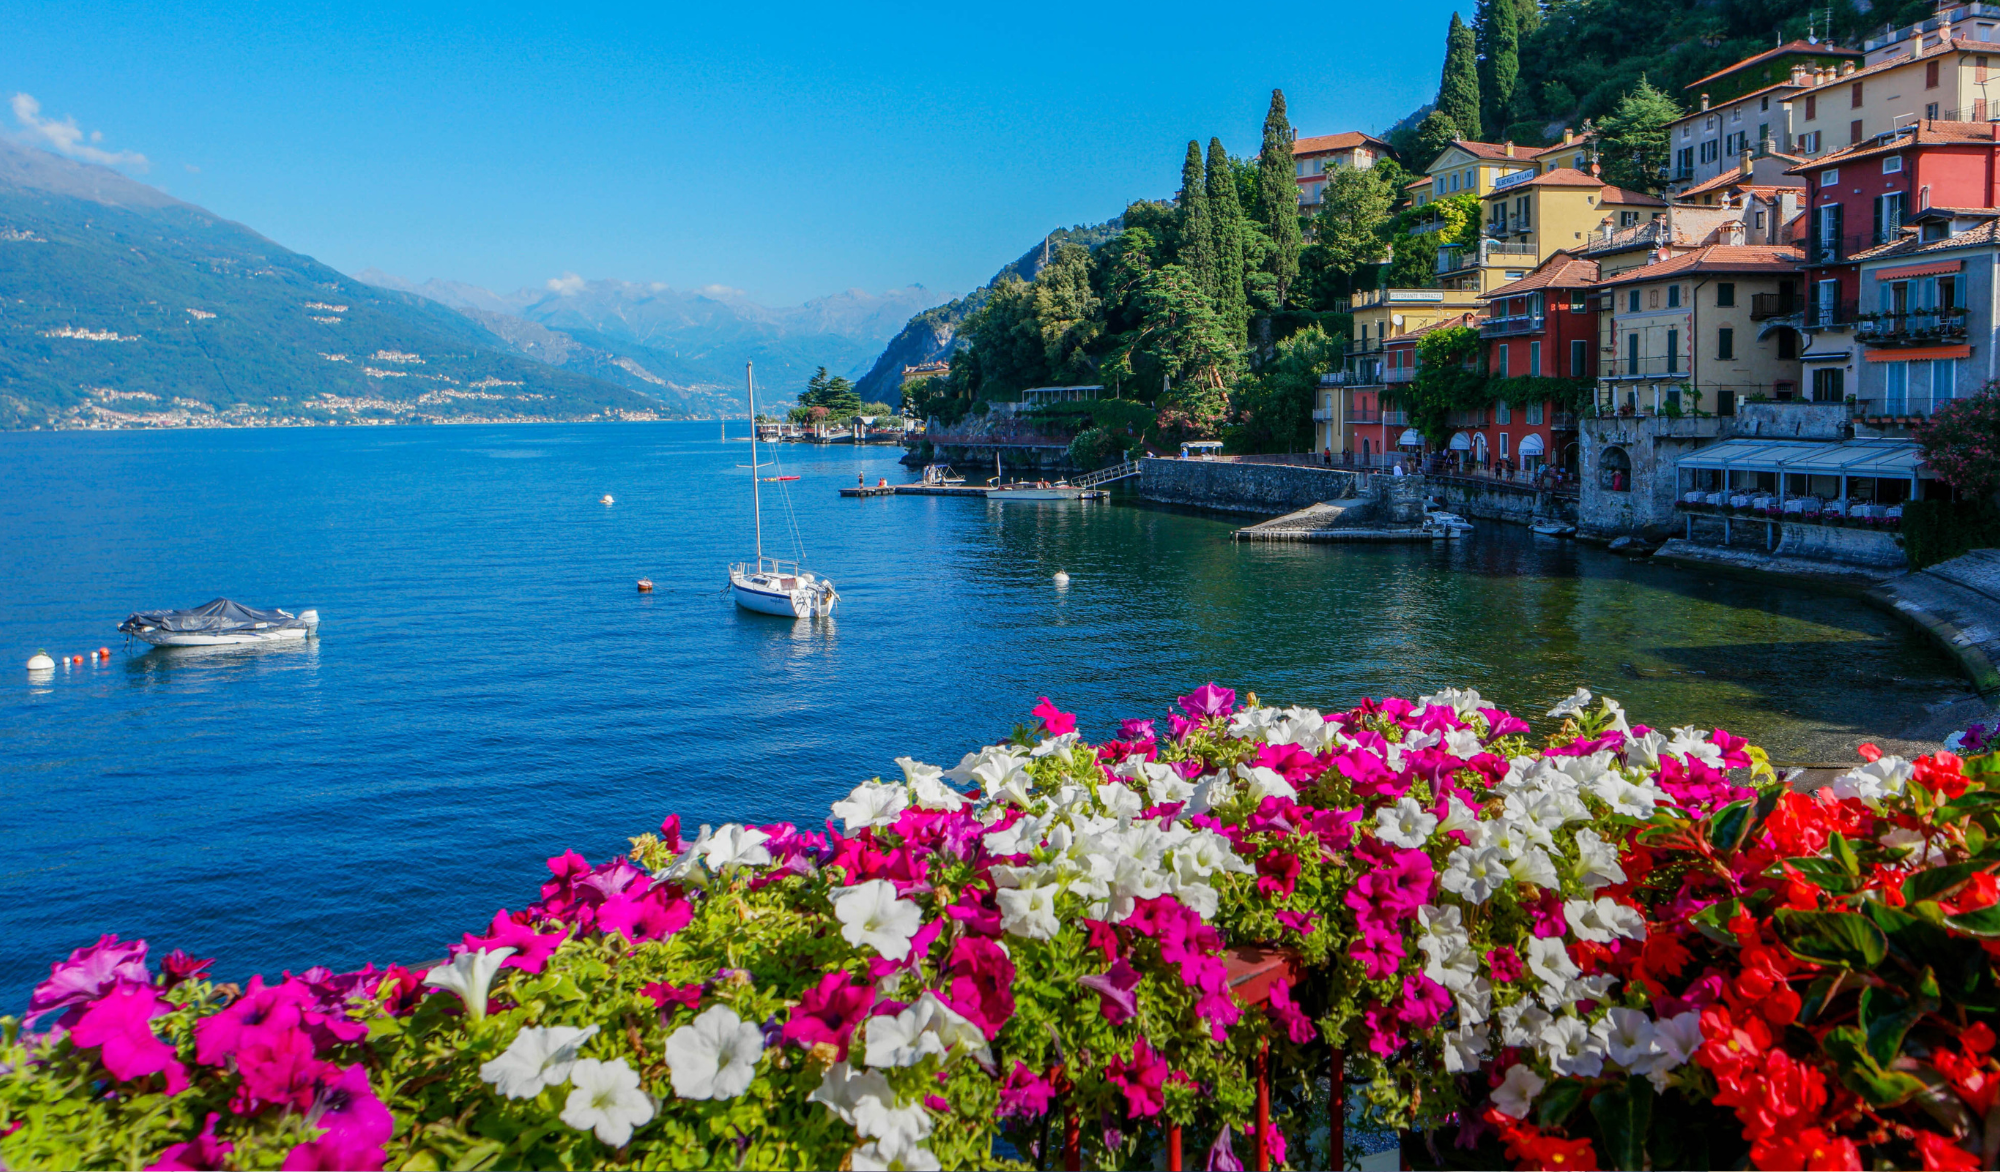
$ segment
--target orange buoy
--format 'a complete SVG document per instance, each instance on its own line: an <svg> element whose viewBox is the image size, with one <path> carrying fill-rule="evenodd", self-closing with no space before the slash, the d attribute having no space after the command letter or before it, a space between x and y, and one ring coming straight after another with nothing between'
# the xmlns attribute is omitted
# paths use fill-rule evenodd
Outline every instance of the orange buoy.
<svg viewBox="0 0 2000 1172"><path fill-rule="evenodd" d="M650 579L642 578L637 581L637 590L642 593L654 591L654 584Z"/></svg>
<svg viewBox="0 0 2000 1172"><path fill-rule="evenodd" d="M100 658L108 659L111 653L107 647L100 647L97 653Z"/></svg>

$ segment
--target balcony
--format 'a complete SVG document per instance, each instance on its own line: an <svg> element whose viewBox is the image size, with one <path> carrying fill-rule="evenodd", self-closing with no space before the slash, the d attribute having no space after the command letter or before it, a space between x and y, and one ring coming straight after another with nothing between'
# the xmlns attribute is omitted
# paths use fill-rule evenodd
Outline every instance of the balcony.
<svg viewBox="0 0 2000 1172"><path fill-rule="evenodd" d="M1812 301L1805 306L1802 328L1808 330L1851 327L1858 317L1856 301L1832 302Z"/></svg>
<svg viewBox="0 0 2000 1172"><path fill-rule="evenodd" d="M1803 303L1796 293L1758 293L1752 295L1750 318L1754 321L1761 321L1776 317L1784 317L1800 312L1803 307Z"/></svg>
<svg viewBox="0 0 2000 1172"><path fill-rule="evenodd" d="M1374 409L1350 409L1346 417L1346 422L1354 424L1374 424L1381 422L1381 411Z"/></svg>
<svg viewBox="0 0 2000 1172"><path fill-rule="evenodd" d="M1400 366L1386 369L1383 373L1382 381L1388 384L1405 384L1413 381L1415 373L1415 366Z"/></svg>
<svg viewBox="0 0 2000 1172"><path fill-rule="evenodd" d="M1489 421L1489 412L1484 408L1465 410L1455 410L1448 413L1447 425L1454 428L1478 428L1487 426Z"/></svg>
<svg viewBox="0 0 2000 1172"><path fill-rule="evenodd" d="M1331 407L1320 407L1313 410L1311 414L1312 420L1317 423L1331 422L1336 418L1336 410Z"/></svg>
<svg viewBox="0 0 2000 1172"><path fill-rule="evenodd" d="M1381 412L1381 423L1391 427L1409 427L1407 412L1399 409L1389 409Z"/></svg>
<svg viewBox="0 0 2000 1172"><path fill-rule="evenodd" d="M1321 375L1320 385L1327 387L1376 386L1382 385L1382 370L1379 362L1359 363L1354 368L1331 372Z"/></svg>
<svg viewBox="0 0 2000 1172"><path fill-rule="evenodd" d="M1565 431L1573 431L1577 429L1575 413L1564 411L1555 411L1549 415L1549 424L1552 430Z"/></svg>
<svg viewBox="0 0 2000 1172"><path fill-rule="evenodd" d="M1502 337L1524 335L1542 332L1546 319L1540 315L1522 315L1524 316L1493 319L1481 325L1481 337Z"/></svg>
<svg viewBox="0 0 2000 1172"><path fill-rule="evenodd" d="M1906 425L1928 419L1935 409L1953 401L1949 399L1932 399L1929 395L1912 394L1900 397L1852 400L1853 415L1857 422L1876 427Z"/></svg>
<svg viewBox="0 0 2000 1172"><path fill-rule="evenodd" d="M1641 356L1635 359L1623 356L1603 363L1600 377L1607 379L1677 377L1683 373L1684 367L1679 355L1661 355L1657 356Z"/></svg>
<svg viewBox="0 0 2000 1172"><path fill-rule="evenodd" d="M1522 243L1506 243L1487 238L1481 240L1477 246L1449 246L1439 249L1436 270L1439 275L1492 265L1519 265L1532 264L1536 256L1535 245Z"/></svg>
<svg viewBox="0 0 2000 1172"><path fill-rule="evenodd" d="M1621 250L1643 247L1655 247L1672 242L1672 233L1664 219L1615 229L1610 232L1593 231L1586 237L1584 253L1601 250Z"/></svg>
<svg viewBox="0 0 2000 1172"><path fill-rule="evenodd" d="M1898 313L1892 312L1857 314L1855 323L1857 340L1870 345L1886 347L1926 345L1964 340L1968 336L1967 311L1963 308Z"/></svg>
<svg viewBox="0 0 2000 1172"><path fill-rule="evenodd" d="M1837 237L1829 235L1818 235L1810 237L1807 242L1806 266L1821 266L1845 262L1856 253L1895 241L1901 237L1904 229L1900 223L1892 220L1878 232L1844 234Z"/></svg>

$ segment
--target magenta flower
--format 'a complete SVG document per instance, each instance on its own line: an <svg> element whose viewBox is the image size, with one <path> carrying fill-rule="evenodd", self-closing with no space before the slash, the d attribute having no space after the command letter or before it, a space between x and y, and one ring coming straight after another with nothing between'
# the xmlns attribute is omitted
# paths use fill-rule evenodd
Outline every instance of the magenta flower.
<svg viewBox="0 0 2000 1172"><path fill-rule="evenodd" d="M1145 720L1129 718L1121 721L1118 736L1119 740L1132 743L1156 740L1153 720Z"/></svg>
<svg viewBox="0 0 2000 1172"><path fill-rule="evenodd" d="M1047 734L1051 737L1060 736L1074 731L1076 724L1075 715L1059 711L1048 697L1042 695L1037 706L1030 713L1040 719Z"/></svg>
<svg viewBox="0 0 2000 1172"><path fill-rule="evenodd" d="M1404 999L1397 1012L1397 1021L1419 1030L1427 1030L1437 1025L1443 1014L1451 1008L1451 998L1444 988L1420 972L1407 975L1403 983Z"/></svg>
<svg viewBox="0 0 2000 1172"><path fill-rule="evenodd" d="M1208 1153L1208 1157L1206 1166L1209 1172L1244 1172L1243 1164L1233 1151L1233 1129L1225 1124L1220 1130Z"/></svg>
<svg viewBox="0 0 2000 1172"><path fill-rule="evenodd" d="M528 924L514 920L504 908L495 913L489 934L483 938L464 933L463 945L450 950L452 955L465 951L488 951L510 946L516 952L502 963L502 967L514 967L535 975L542 972L549 957L568 937L567 928L539 935Z"/></svg>
<svg viewBox="0 0 2000 1172"><path fill-rule="evenodd" d="M1737 737L1720 728L1715 728L1709 742L1721 750L1725 768L1748 768L1751 763L1747 749L1748 743L1746 738Z"/></svg>
<svg viewBox="0 0 2000 1172"><path fill-rule="evenodd" d="M1118 958L1105 973L1085 976L1078 979L1078 984L1097 992L1101 999L1101 1012L1112 1025L1120 1025L1136 1016L1137 1007L1136 989L1142 977L1124 958Z"/></svg>
<svg viewBox="0 0 2000 1172"><path fill-rule="evenodd" d="M1355 794L1362 798L1399 798L1408 788L1408 783L1390 770L1379 756L1363 747L1336 754L1331 763L1349 782Z"/></svg>
<svg viewBox="0 0 2000 1172"><path fill-rule="evenodd" d="M1271 987L1268 1003L1273 1018L1285 1026L1288 1035L1295 1044L1306 1044L1318 1035L1312 1022L1291 999L1292 981L1278 980Z"/></svg>
<svg viewBox="0 0 2000 1172"><path fill-rule="evenodd" d="M1368 1045L1371 1052L1384 1059L1391 1057L1404 1045L1404 1039L1394 1024L1392 1014L1378 1002L1374 1002L1363 1012L1363 1027L1369 1034Z"/></svg>
<svg viewBox="0 0 2000 1172"><path fill-rule="evenodd" d="M115 934L102 936L96 944L74 950L67 960L51 965L51 977L33 989L23 1027L28 1027L48 1013L94 1001L121 983L151 984L151 977L145 962L147 944L143 939L122 944ZM64 1025L74 1020L74 1015L65 1015Z"/></svg>
<svg viewBox="0 0 2000 1172"><path fill-rule="evenodd" d="M1256 867L1259 877L1256 882L1257 891L1270 898L1281 898L1293 894L1301 866L1298 856L1288 851L1274 847L1256 862Z"/></svg>
<svg viewBox="0 0 2000 1172"><path fill-rule="evenodd" d="M1148 1117L1159 1113L1164 1105L1163 1088L1171 1067L1153 1051L1147 1041L1142 1038L1135 1042L1130 1060L1113 1057L1106 1068L1106 1081L1120 1090L1126 1097L1128 1118Z"/></svg>
<svg viewBox="0 0 2000 1172"><path fill-rule="evenodd" d="M1001 931L1002 918L992 889L970 885L960 890L957 901L945 909L946 915L964 925L966 932L984 936L998 936Z"/></svg>
<svg viewBox="0 0 2000 1172"><path fill-rule="evenodd" d="M164 1071L168 1094L178 1094L188 1086L185 1069L175 1058L175 1048L155 1037L149 1022L172 1009L150 985L121 984L88 1006L71 1029L71 1040L79 1048L99 1047L102 1064L115 1078L124 1081Z"/></svg>
<svg viewBox="0 0 2000 1172"><path fill-rule="evenodd" d="M1006 1077L1000 1089L1000 1105L998 1113L1003 1118L1011 1116L1040 1117L1046 1114L1055 1093L1051 1084L1016 1058L1013 1068Z"/></svg>
<svg viewBox="0 0 2000 1172"><path fill-rule="evenodd" d="M170 989L185 981L206 978L209 967L214 963L213 958L196 959L184 950L177 949L162 960L162 969L166 978L164 988Z"/></svg>
<svg viewBox="0 0 2000 1172"><path fill-rule="evenodd" d="M678 1004L691 1009L698 1009L706 987L700 982L691 982L684 985L677 985L666 982L653 982L645 986L640 992L663 1010L670 1004Z"/></svg>
<svg viewBox="0 0 2000 1172"><path fill-rule="evenodd" d="M1111 924L1106 921L1085 918L1084 922L1089 946L1100 950L1104 954L1107 965L1117 960L1120 952L1120 941L1117 933Z"/></svg>
<svg viewBox="0 0 2000 1172"><path fill-rule="evenodd" d="M943 999L949 1006L980 1028L989 1041L995 1038L1016 1010L1012 988L1016 969L1000 943L985 937L966 936L955 942L941 975L946 982Z"/></svg>
<svg viewBox="0 0 2000 1172"><path fill-rule="evenodd" d="M799 1005L792 1010L783 1030L783 1039L807 1049L823 1043L837 1048L836 1061L845 1061L853 1032L876 1005L877 993L872 985L852 985L845 971L825 974L817 985L805 992Z"/></svg>
<svg viewBox="0 0 2000 1172"><path fill-rule="evenodd" d="M289 979L275 986L266 986L261 975L253 976L245 991L225 1009L199 1021L195 1027L198 1063L217 1066L263 1032L305 1029L310 1047L329 1046L337 1042L352 1042L366 1036L369 1027L348 1018L343 1004L326 1002L304 980Z"/></svg>
<svg viewBox="0 0 2000 1172"><path fill-rule="evenodd" d="M238 1093L252 1104L282 1104L304 1111L316 1100L320 1084L333 1072L331 1066L318 1060L310 1038L301 1029L264 1029L252 1031L233 1057L243 1082Z"/></svg>
<svg viewBox="0 0 2000 1172"><path fill-rule="evenodd" d="M393 1133L394 1117L375 1095L363 1066L356 1064L343 1069L321 1087L308 1121L326 1130L313 1142L295 1147L287 1157L284 1168L320 1169L325 1168L379 1170L386 1156L383 1146Z"/></svg>
<svg viewBox="0 0 2000 1172"><path fill-rule="evenodd" d="M671 884L656 884L640 892L635 885L621 889L609 897L596 909L595 925L601 933L619 933L635 943L666 938L686 927L693 919L693 907ZM554 945L549 945L547 951L553 951Z"/></svg>
<svg viewBox="0 0 2000 1172"><path fill-rule="evenodd" d="M681 821L679 815L671 815L662 820L659 836L669 852L678 855L686 848L687 844L681 837Z"/></svg>
<svg viewBox="0 0 2000 1172"><path fill-rule="evenodd" d="M1189 732L1198 727L1198 721L1188 719L1177 713L1173 713L1168 716L1171 738L1176 741L1184 739Z"/></svg>
<svg viewBox="0 0 2000 1172"><path fill-rule="evenodd" d="M1560 938L1567 934L1568 927L1564 910L1564 901L1560 892L1544 889L1536 902L1528 907L1532 934L1538 938Z"/></svg>
<svg viewBox="0 0 2000 1172"><path fill-rule="evenodd" d="M1487 952L1487 961L1492 980L1497 983L1507 983L1519 979L1525 971L1525 967L1512 945L1503 945Z"/></svg>
<svg viewBox="0 0 2000 1172"><path fill-rule="evenodd" d="M1281 924L1303 936L1310 934L1318 917L1317 913L1309 911L1302 912L1294 911L1280 911L1275 915Z"/></svg>
<svg viewBox="0 0 2000 1172"><path fill-rule="evenodd" d="M227 1158L234 1149L234 1143L219 1140L215 1134L215 1127L220 1118L220 1113L210 1112L201 1133L192 1141L170 1145L163 1150L158 1161L148 1167L148 1172L220 1172L227 1167Z"/></svg>
<svg viewBox="0 0 2000 1172"><path fill-rule="evenodd" d="M1218 687L1212 681L1179 698L1179 705L1188 716L1197 720L1227 714L1234 710L1236 694L1233 690Z"/></svg>
<svg viewBox="0 0 2000 1172"><path fill-rule="evenodd" d="M1478 710L1488 723L1488 740L1496 740L1504 736L1529 733L1531 729L1527 723L1507 712L1496 708L1483 708Z"/></svg>

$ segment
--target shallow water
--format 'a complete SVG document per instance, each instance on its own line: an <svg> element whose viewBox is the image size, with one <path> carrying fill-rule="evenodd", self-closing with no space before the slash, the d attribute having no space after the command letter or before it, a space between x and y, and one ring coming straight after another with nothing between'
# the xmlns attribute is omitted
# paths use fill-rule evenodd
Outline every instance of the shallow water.
<svg viewBox="0 0 2000 1172"><path fill-rule="evenodd" d="M1856 602L1629 563L1598 550L1494 525L1451 545L1299 546L1230 543L1231 520L1127 503L998 504L951 498L838 499L855 476L908 480L895 449L782 447L788 491L766 485L766 550L789 555L788 497L813 566L835 579L844 598L836 620L798 623L737 611L718 587L751 546L746 442L719 443L713 423L0 434L0 787L10 819L0 931L0 1011L16 1010L52 958L107 931L220 957L219 974L436 958L457 934L534 898L546 857L571 847L600 860L671 812L699 821L823 819L827 802L905 753L942 764L1007 734L1044 693L1078 714L1093 739L1212 677L1275 702L1329 706L1465 683L1531 717L1580 683L1620 698L1639 722L1729 726L1786 758L1817 730L1890 731L1960 683L1952 663L1893 620ZM189 652L121 648L114 626L131 610L194 605L215 597L322 612L321 638L302 647ZM103 645L113 658L34 684L19 668L36 649L78 654Z"/></svg>

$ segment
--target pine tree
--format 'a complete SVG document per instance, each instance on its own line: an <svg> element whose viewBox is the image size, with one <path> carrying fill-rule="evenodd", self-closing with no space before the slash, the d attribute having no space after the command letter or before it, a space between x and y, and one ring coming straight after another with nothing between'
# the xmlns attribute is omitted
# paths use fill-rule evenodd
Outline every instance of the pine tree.
<svg viewBox="0 0 2000 1172"><path fill-rule="evenodd" d="M1433 110L1419 125L1416 132L1417 154L1413 161L1418 167L1427 169L1455 140L1464 137L1451 117L1438 110Z"/></svg>
<svg viewBox="0 0 2000 1172"><path fill-rule="evenodd" d="M1282 309L1298 272L1302 242L1299 224L1296 173L1292 152L1293 132L1287 116L1284 94L1275 88L1264 128L1259 165L1259 184L1267 218L1265 226L1271 245L1266 258L1266 267L1273 279L1274 309Z"/></svg>
<svg viewBox="0 0 2000 1172"><path fill-rule="evenodd" d="M1519 79L1519 44L1520 30L1518 13L1512 0L1494 0L1489 9L1490 28L1486 83L1482 88L1482 96L1488 107L1484 120L1485 125L1496 129L1507 126L1511 122L1515 95Z"/></svg>
<svg viewBox="0 0 2000 1172"><path fill-rule="evenodd" d="M1598 125L1602 133L1605 176L1610 182L1642 190L1656 190L1660 184L1663 170L1669 160L1669 125L1682 113L1671 97L1654 86L1643 73L1638 83Z"/></svg>
<svg viewBox="0 0 2000 1172"><path fill-rule="evenodd" d="M1218 277L1217 312L1227 327L1232 344L1241 344L1246 333L1248 310L1245 290L1244 219L1238 198L1233 168L1219 137L1212 137L1208 150L1206 170L1206 188L1215 241L1214 253Z"/></svg>
<svg viewBox="0 0 2000 1172"><path fill-rule="evenodd" d="M1213 222L1208 200L1202 151L1197 141L1189 140L1183 166L1182 186L1177 199L1181 242L1179 260L1199 287L1213 300L1217 297L1219 286Z"/></svg>
<svg viewBox="0 0 2000 1172"><path fill-rule="evenodd" d="M1473 32L1454 11L1449 25L1446 54L1436 108L1451 120L1463 138L1478 141L1482 133L1478 68Z"/></svg>

